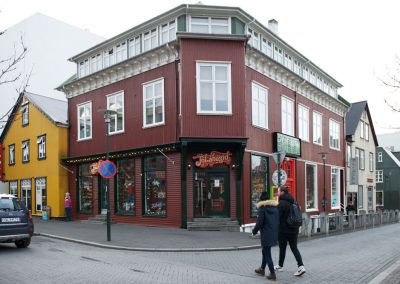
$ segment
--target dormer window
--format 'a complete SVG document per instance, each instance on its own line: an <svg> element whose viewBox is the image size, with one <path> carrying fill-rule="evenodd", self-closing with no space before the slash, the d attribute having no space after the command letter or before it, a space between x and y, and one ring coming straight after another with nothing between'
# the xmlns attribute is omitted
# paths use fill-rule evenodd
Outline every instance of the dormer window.
<svg viewBox="0 0 400 284"><path fill-rule="evenodd" d="M176 39L176 28L175 21L171 21L171 22L164 24L161 27L161 44L164 44L168 42L172 41Z"/></svg>
<svg viewBox="0 0 400 284"><path fill-rule="evenodd" d="M104 51L103 56L103 62L104 68L108 67L114 64L114 52L113 48L111 48Z"/></svg>
<svg viewBox="0 0 400 284"><path fill-rule="evenodd" d="M29 124L29 105L27 104L22 107L22 126L25 126Z"/></svg>
<svg viewBox="0 0 400 284"><path fill-rule="evenodd" d="M152 30L145 33L144 32L143 43L143 50L146 51L147 51L156 47L157 47L158 44L157 39L157 29L152 29Z"/></svg>
<svg viewBox="0 0 400 284"><path fill-rule="evenodd" d="M116 63L120 62L126 59L127 57L127 49L126 42L122 42L122 43L116 45Z"/></svg>
<svg viewBox="0 0 400 284"><path fill-rule="evenodd" d="M194 33L200 33L221 34L228 34L230 33L229 26L229 18L205 17L191 17L190 27L190 31Z"/></svg>

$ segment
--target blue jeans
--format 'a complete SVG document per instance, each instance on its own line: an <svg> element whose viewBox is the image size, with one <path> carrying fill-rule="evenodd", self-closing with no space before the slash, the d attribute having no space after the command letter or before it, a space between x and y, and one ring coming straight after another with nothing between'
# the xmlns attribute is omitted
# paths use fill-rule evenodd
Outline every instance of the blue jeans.
<svg viewBox="0 0 400 284"><path fill-rule="evenodd" d="M266 268L266 264L268 264L268 267L271 274L273 274L275 273L274 268L274 266L271 254L271 247L269 246L263 246L262 249L262 261L261 268L264 269Z"/></svg>
<svg viewBox="0 0 400 284"><path fill-rule="evenodd" d="M66 217L66 221L71 221L71 208L67 208L69 207L65 208Z"/></svg>

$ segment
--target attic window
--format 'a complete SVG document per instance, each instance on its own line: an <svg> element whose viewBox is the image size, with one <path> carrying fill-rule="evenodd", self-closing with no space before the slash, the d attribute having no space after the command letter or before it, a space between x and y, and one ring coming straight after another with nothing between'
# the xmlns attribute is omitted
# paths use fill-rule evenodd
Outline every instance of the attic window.
<svg viewBox="0 0 400 284"><path fill-rule="evenodd" d="M27 104L22 107L22 126L26 126L29 122L29 105Z"/></svg>

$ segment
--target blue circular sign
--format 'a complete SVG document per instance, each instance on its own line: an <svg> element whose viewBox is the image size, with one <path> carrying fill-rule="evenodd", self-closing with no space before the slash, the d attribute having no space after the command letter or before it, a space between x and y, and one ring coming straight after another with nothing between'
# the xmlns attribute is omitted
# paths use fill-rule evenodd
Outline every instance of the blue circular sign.
<svg viewBox="0 0 400 284"><path fill-rule="evenodd" d="M98 172L103 178L110 179L114 177L117 171L116 166L112 161L106 160L100 163L98 170Z"/></svg>

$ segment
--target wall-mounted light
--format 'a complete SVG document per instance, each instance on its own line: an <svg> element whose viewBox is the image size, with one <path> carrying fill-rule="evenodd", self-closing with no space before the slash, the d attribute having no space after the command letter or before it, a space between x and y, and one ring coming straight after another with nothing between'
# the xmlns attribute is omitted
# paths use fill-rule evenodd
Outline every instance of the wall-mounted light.
<svg viewBox="0 0 400 284"><path fill-rule="evenodd" d="M191 164L188 164L187 167L190 171L191 168Z"/></svg>
<svg viewBox="0 0 400 284"><path fill-rule="evenodd" d="M236 164L232 164L231 167L232 169L236 169L237 167L237 165Z"/></svg>

